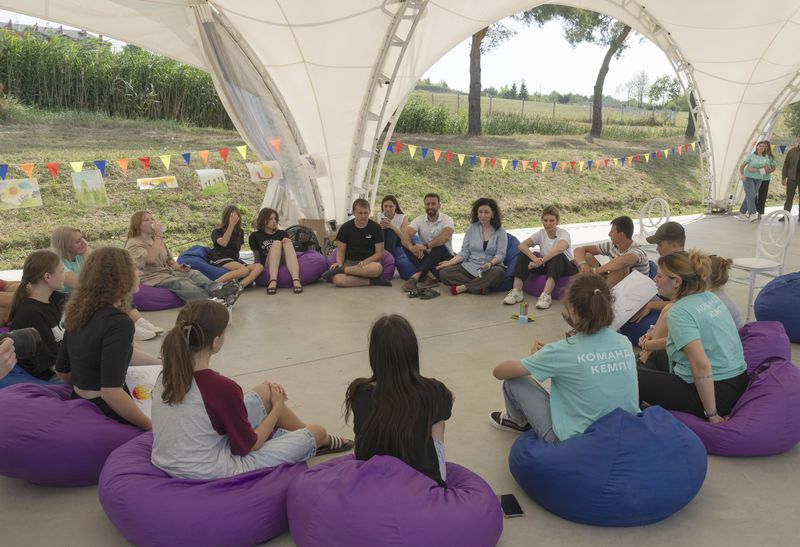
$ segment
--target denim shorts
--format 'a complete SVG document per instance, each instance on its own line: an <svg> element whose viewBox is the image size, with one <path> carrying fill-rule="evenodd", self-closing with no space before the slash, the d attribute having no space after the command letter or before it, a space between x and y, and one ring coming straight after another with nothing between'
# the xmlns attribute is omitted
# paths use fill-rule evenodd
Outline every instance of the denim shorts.
<svg viewBox="0 0 800 547"><path fill-rule="evenodd" d="M283 464L291 464L306 461L316 454L316 446L314 438L311 432L305 428L294 431L287 431L279 428L274 431L270 439L265 442L263 446L256 451L250 453L244 458L252 458L255 465L259 468L272 467ZM252 391L245 394L244 401L249 421L252 427L256 427L267 417L267 412L259 395Z"/></svg>

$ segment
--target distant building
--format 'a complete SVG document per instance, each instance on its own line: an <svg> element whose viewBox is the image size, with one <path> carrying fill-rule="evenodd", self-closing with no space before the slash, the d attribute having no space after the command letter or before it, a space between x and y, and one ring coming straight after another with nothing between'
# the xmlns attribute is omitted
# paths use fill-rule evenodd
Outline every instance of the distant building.
<svg viewBox="0 0 800 547"><path fill-rule="evenodd" d="M89 38L95 38L83 30L64 29L62 24L57 27L46 26L41 28L36 22L32 25L18 24L9 19L7 23L0 28L0 32L5 31L12 32L21 36L28 34L38 39L49 39L55 36L62 36L77 41ZM102 40L102 36L96 39Z"/></svg>

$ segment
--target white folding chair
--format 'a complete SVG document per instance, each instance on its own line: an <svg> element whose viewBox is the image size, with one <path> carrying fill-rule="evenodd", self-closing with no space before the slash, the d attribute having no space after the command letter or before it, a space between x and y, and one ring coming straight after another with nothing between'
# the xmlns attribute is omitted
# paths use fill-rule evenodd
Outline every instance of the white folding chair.
<svg viewBox="0 0 800 547"><path fill-rule="evenodd" d="M638 244L648 252L655 251L656 245L648 243L646 238L654 233L661 224L669 221L670 217L670 209L667 201L662 198L653 198L646 203L639 211L639 230L635 240Z"/></svg>
<svg viewBox="0 0 800 547"><path fill-rule="evenodd" d="M756 286L756 276L761 275L772 278L782 275L786 258L786 251L792 240L795 230L795 223L789 213L783 210L777 210L763 217L757 231L756 240L756 257L750 258L733 258L733 268L749 273L748 277L731 277L729 281L749 286L746 320L749 320L753 304L755 290L761 288L765 285Z"/></svg>

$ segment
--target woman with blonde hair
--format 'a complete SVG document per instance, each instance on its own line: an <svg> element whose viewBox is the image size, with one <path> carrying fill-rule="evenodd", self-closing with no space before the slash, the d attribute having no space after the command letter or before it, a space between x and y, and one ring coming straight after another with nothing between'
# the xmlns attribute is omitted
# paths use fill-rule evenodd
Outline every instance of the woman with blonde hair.
<svg viewBox="0 0 800 547"><path fill-rule="evenodd" d="M139 277L130 255L124 249L103 247L92 252L82 267L78 284L67 305L64 318L65 332L56 364L56 370L62 378L73 385L72 399L84 398L96 405L103 414L119 422L131 424L148 431L151 426L150 419L140 410L131 397L125 384L128 366L160 364L158 360L133 348L134 326L128 312L131 295L139 290Z"/></svg>
<svg viewBox="0 0 800 547"><path fill-rule="evenodd" d="M768 186L771 174L776 168L776 163L769 140L762 140L757 143L754 151L747 155L739 168L740 175L745 195L738 217L741 220L747 220L754 222L760 219L758 204L761 186ZM762 198L766 202L766 188ZM763 202L761 209L763 213Z"/></svg>
<svg viewBox="0 0 800 547"><path fill-rule="evenodd" d="M67 226L57 226L51 235L51 248L60 256L64 269L64 287L59 291L68 295L78 286L79 275L84 263L90 251L87 241L80 229ZM134 339L138 341L149 340L164 332L164 330L145 319L133 305L128 313L134 322L135 330Z"/></svg>
<svg viewBox="0 0 800 547"><path fill-rule="evenodd" d="M666 349L670 363L668 372L639 368L638 373L640 398L643 402L704 417L713 423L721 423L745 390L748 380L742 346L734 320L723 302L712 292L708 290L708 280L711 274L711 259L698 251L679 251L661 257L658 262L658 272L655 279L659 294L673 301L670 307L663 312L666 316L666 337L642 338L640 345L644 351Z"/></svg>

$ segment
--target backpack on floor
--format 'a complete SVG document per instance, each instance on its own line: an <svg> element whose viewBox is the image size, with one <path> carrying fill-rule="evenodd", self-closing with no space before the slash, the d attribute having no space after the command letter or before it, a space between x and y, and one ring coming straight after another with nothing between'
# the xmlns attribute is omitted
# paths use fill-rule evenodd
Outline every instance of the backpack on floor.
<svg viewBox="0 0 800 547"><path fill-rule="evenodd" d="M314 231L306 226L298 225L292 225L285 230L291 240L296 251L316 251L321 252L322 248Z"/></svg>

